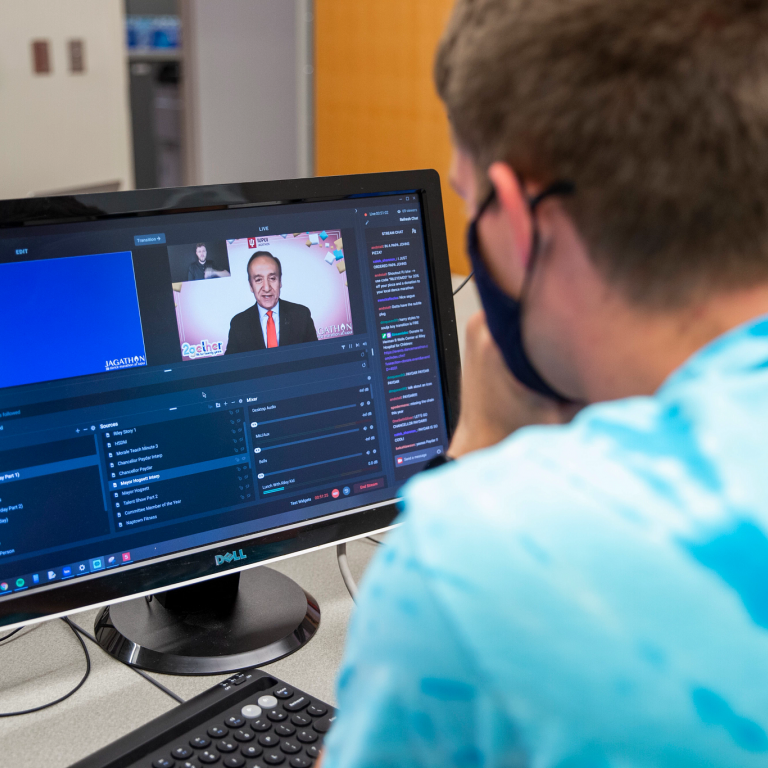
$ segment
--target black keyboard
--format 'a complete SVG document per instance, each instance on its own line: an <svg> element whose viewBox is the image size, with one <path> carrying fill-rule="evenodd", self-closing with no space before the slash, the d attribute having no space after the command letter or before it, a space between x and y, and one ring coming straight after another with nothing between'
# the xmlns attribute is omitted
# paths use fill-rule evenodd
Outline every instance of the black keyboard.
<svg viewBox="0 0 768 768"><path fill-rule="evenodd" d="M268 768L272 766L311 768L319 755L324 737L336 717L334 708L254 668L235 675L71 766L71 768L207 768Z"/></svg>

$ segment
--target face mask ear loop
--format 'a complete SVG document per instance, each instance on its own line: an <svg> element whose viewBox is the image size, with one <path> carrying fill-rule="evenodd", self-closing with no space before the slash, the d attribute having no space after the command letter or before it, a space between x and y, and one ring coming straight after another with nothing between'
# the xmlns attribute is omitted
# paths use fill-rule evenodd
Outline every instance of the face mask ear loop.
<svg viewBox="0 0 768 768"><path fill-rule="evenodd" d="M532 220L531 254L528 266L525 271L524 281L521 291L520 302L525 297L535 261L539 252L540 237L535 214L537 206L546 198L557 195L570 195L575 193L575 185L568 181L555 181L528 201L529 210ZM490 191L477 209L474 220L478 222L487 209L496 199L496 192L495 187L491 185ZM521 191L523 187L522 182L519 182ZM469 275L470 279L474 272Z"/></svg>
<svg viewBox="0 0 768 768"><path fill-rule="evenodd" d="M474 220L478 222L480 218L486 210L496 198L496 194L495 187L492 186L488 194L478 208ZM474 268L462 283L454 290L452 295L455 297L469 282L474 277Z"/></svg>
<svg viewBox="0 0 768 768"><path fill-rule="evenodd" d="M489 192L483 201L480 205L475 215L475 220L479 221L480 218L484 213L489 206L495 201L496 197L496 191L494 186L492 185Z"/></svg>
<svg viewBox="0 0 768 768"><path fill-rule="evenodd" d="M547 187L528 201L530 215L532 220L532 230L530 259L526 268L520 298L522 303L528 291L534 268L540 249L540 235L536 215L536 210L539 204L548 197L575 194L575 185L568 181L557 181Z"/></svg>

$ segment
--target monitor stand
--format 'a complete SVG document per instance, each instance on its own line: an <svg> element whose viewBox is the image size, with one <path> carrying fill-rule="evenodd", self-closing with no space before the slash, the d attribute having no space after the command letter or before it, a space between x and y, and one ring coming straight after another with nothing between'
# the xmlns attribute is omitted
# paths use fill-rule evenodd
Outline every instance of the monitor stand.
<svg viewBox="0 0 768 768"><path fill-rule="evenodd" d="M309 641L319 628L320 612L317 602L293 580L272 569L262 566L157 594L114 604L103 609L95 620L95 635L100 645L109 653L121 661L148 671L181 675L197 675L225 673L272 662L293 652Z"/></svg>

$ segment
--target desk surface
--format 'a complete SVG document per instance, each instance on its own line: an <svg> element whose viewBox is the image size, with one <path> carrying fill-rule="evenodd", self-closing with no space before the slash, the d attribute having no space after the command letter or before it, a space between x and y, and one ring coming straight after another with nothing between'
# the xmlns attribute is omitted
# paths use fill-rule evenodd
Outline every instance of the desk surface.
<svg viewBox="0 0 768 768"><path fill-rule="evenodd" d="M47 710L23 716L0 719L0 765L21 768L63 768L176 706L177 702L86 639L91 656L92 670L88 681L74 696ZM321 609L321 625L314 638L296 653L264 667L276 676L330 703L335 703L334 681L341 659L345 635L353 604L339 573L334 546L283 561L272 566L295 580L318 601ZM36 706L61 696L77 683L85 669L84 655L71 630L59 619L25 629L0 646L0 711L14 711ZM228 675L189 677L152 675L186 701ZM348 559L356 580L361 576L377 546L364 538L348 544ZM73 621L92 633L96 610L73 615Z"/></svg>
<svg viewBox="0 0 768 768"><path fill-rule="evenodd" d="M63 703L34 714L0 719L0 765L21 768L63 768L178 705L170 697L86 639L93 669L85 686ZM335 703L334 681L342 658L344 640L353 605L339 573L334 546L277 563L273 567L294 579L320 603L321 621L317 634L306 646L290 656L263 668L324 701ZM58 619L26 629L0 645L0 713L34 707L62 696L79 681L86 667L82 650L70 629ZM223 679L226 675L195 677L152 675L186 701ZM359 580L378 546L364 539L348 544L348 557L353 575ZM462 346L467 317L479 306L473 282L457 296L456 306L459 335ZM78 624L92 634L96 609L71 617Z"/></svg>

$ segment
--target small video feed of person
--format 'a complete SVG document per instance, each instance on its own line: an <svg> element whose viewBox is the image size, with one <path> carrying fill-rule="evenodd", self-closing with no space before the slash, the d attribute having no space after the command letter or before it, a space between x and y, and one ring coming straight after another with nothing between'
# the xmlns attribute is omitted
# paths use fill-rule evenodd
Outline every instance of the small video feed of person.
<svg viewBox="0 0 768 768"><path fill-rule="evenodd" d="M337 338L354 334L342 237L340 230L324 230L168 246L176 315L182 359L186 361Z"/></svg>

